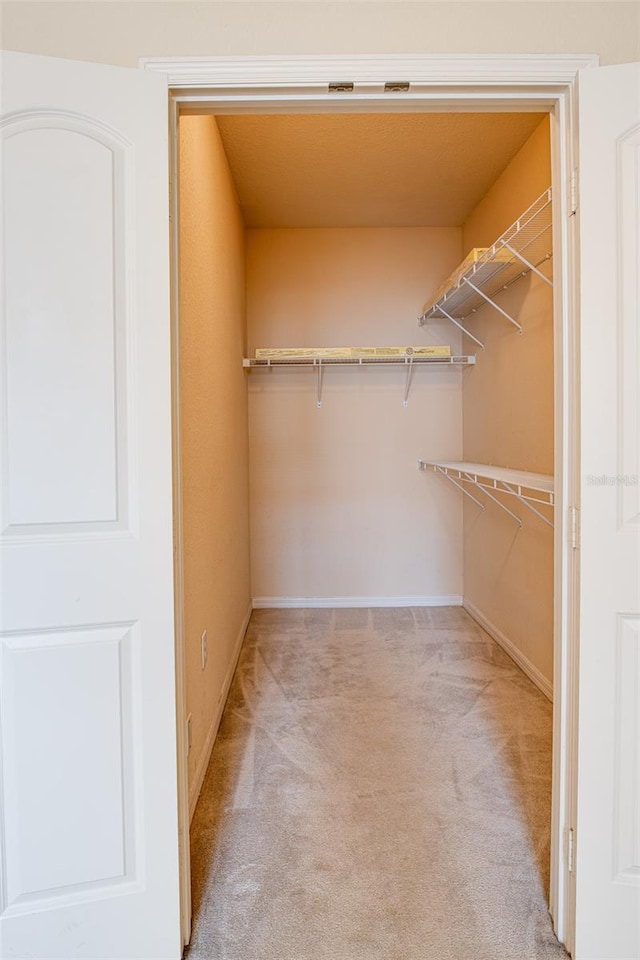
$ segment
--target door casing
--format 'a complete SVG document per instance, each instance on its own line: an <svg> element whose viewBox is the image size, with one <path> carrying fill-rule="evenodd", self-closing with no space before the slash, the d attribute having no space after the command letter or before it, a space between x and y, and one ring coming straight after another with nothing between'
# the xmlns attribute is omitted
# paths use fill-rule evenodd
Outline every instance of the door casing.
<svg viewBox="0 0 640 960"><path fill-rule="evenodd" d="M190 924L189 824L183 610L179 392L178 191L178 118L181 112L242 113L290 113L548 111L551 119L553 200L554 290L555 478L554 587L553 782L552 797L550 911L557 937L572 952L575 914L575 883L569 860L569 834L575 823L577 759L578 567L570 529L579 502L579 450L578 265L575 208L577 133L576 87L578 71L599 66L595 55L519 55L244 57L142 59L140 66L167 74L169 92L172 289L173 405L176 649L182 922L183 940L188 943ZM411 83L408 92L385 91L384 83L402 80ZM329 93L329 82L353 81L353 91Z"/></svg>

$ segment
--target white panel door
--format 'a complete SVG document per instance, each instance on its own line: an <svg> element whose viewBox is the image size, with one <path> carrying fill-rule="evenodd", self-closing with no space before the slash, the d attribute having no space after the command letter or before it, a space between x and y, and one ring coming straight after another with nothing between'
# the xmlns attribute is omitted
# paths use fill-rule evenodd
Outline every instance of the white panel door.
<svg viewBox="0 0 640 960"><path fill-rule="evenodd" d="M2 401L2 621L0 627L2 784L1 955L6 957L69 958L178 958L180 954L173 619L168 245L167 80L158 74L7 53L2 57L2 169L4 282L0 397Z"/></svg>
<svg viewBox="0 0 640 960"><path fill-rule="evenodd" d="M640 337L640 63L583 71L579 77L581 312L581 551L578 782L576 836L576 912L575 957L579 960L629 960L640 957Z"/></svg>

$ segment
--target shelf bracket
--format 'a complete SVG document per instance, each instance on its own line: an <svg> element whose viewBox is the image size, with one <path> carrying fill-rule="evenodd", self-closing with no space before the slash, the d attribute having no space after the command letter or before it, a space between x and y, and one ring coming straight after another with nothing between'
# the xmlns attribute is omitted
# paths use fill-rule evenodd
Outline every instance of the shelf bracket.
<svg viewBox="0 0 640 960"><path fill-rule="evenodd" d="M484 504L475 497L467 490L465 489L463 485L451 476L447 471L440 467L434 467L434 471L440 473L445 477L466 496L470 499L479 507L482 512L485 509Z"/></svg>
<svg viewBox="0 0 640 960"><path fill-rule="evenodd" d="M461 323L448 313L443 307L438 304L436 307L443 315L466 335L472 339L483 350L485 349L484 344L464 327Z"/></svg>
<svg viewBox="0 0 640 960"><path fill-rule="evenodd" d="M469 286L498 312L517 328L521 335L523 331L522 326L514 319L501 307L496 303L478 287L470 281L467 277L462 277L463 281Z"/></svg>
<svg viewBox="0 0 640 960"><path fill-rule="evenodd" d="M518 525L521 530L523 524L520 518L510 510L497 498L492 494L475 479L469 474L465 473L464 478L475 486L479 490L509 515Z"/></svg>
<svg viewBox="0 0 640 960"><path fill-rule="evenodd" d="M553 282L547 277L534 265L508 243L504 243L504 247L509 250L511 254L521 261L527 268L529 270L533 272L547 284L553 288Z"/></svg>
<svg viewBox="0 0 640 960"><path fill-rule="evenodd" d="M405 360L406 366L406 371L405 386L403 402L403 407L408 407L408 399L411 383L413 372L413 359L410 357Z"/></svg>
<svg viewBox="0 0 640 960"><path fill-rule="evenodd" d="M324 370L323 368L322 359L318 359L316 364L317 368L317 402L316 404L319 409L322 405L322 399L323 377Z"/></svg>
<svg viewBox="0 0 640 960"><path fill-rule="evenodd" d="M501 482L506 490L517 498L520 503L532 512L550 527L554 529L554 524L538 510L525 498L518 493L510 484L505 481L501 481Z"/></svg>

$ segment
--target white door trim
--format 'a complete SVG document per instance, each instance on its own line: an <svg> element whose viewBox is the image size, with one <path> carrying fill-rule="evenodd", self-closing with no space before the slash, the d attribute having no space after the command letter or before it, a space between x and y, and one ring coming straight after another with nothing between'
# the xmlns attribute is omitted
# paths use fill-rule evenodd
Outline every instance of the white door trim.
<svg viewBox="0 0 640 960"><path fill-rule="evenodd" d="M578 587L577 570L570 538L571 507L578 506L579 462L575 438L579 412L577 387L579 371L576 349L578 258L569 198L575 151L576 81L578 71L598 66L597 55L459 55L441 56L390 55L364 56L165 58L140 60L142 68L166 73L171 93L171 135L175 146L178 110L225 112L329 112L469 110L549 110L552 120L554 215L556 450L556 479L554 661L554 749L550 909L557 937L571 949L573 944L575 887L568 863L568 836L574 822L577 725ZM188 802L182 689L178 702L181 810ZM176 564L181 569L181 514L176 503ZM176 632L178 673L184 660L183 632L180 624ZM385 82L410 81L409 92L385 91ZM174 347L179 337L178 297L173 293ZM177 360L174 356L174 429L178 421ZM354 83L351 91L329 92L328 83L338 81ZM174 241L177 218L175 167L172 192ZM172 252L174 285L178 274L176 242ZM176 603L180 606L180 577L178 573ZM188 908L188 894L183 894L183 910ZM182 879L188 883L188 863ZM176 490L180 488L179 465Z"/></svg>
<svg viewBox="0 0 640 960"><path fill-rule="evenodd" d="M174 611L176 683L178 806L178 820L180 863L180 912L182 944L186 945L190 942L191 924L190 819L188 769L189 740L187 725L185 630L184 615L184 568L181 453L181 426L179 414L180 392L180 375L179 352L180 343L178 265L179 245L178 134L178 105L169 101L169 191L170 213L170 270L171 282L170 305L171 327L171 368L173 528L174 570Z"/></svg>
<svg viewBox="0 0 640 960"><path fill-rule="evenodd" d="M306 89L312 85L319 94L330 81L350 80L381 91L385 81L406 80L442 91L448 87L474 87L480 85L511 89L515 86L531 85L533 93L535 87L571 84L581 68L598 66L598 56L591 54L567 55L563 54L407 55L389 55L285 56L185 58L144 58L140 60L141 67L167 73L169 86L175 91L182 90L192 99L196 91L244 90L253 87L291 93L298 83Z"/></svg>

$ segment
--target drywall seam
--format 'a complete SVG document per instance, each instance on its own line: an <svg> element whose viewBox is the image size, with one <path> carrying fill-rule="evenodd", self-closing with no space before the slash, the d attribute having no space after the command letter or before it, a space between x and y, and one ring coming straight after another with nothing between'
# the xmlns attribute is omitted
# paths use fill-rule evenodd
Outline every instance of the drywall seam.
<svg viewBox="0 0 640 960"><path fill-rule="evenodd" d="M459 595L443 595L439 596L404 596L386 597L374 596L322 597L253 597L253 609L306 608L377 608L449 606L461 606L464 599Z"/></svg>
<svg viewBox="0 0 640 960"><path fill-rule="evenodd" d="M472 603L463 599L462 605L465 610L502 648L547 698L551 701L553 700L553 691L552 684L541 672L504 633L500 630Z"/></svg>
<svg viewBox="0 0 640 960"><path fill-rule="evenodd" d="M209 763L235 671L239 658L253 608L250 603L237 636L232 655L222 688L217 709L207 734L203 750L197 766L189 794L189 822L192 820Z"/></svg>

